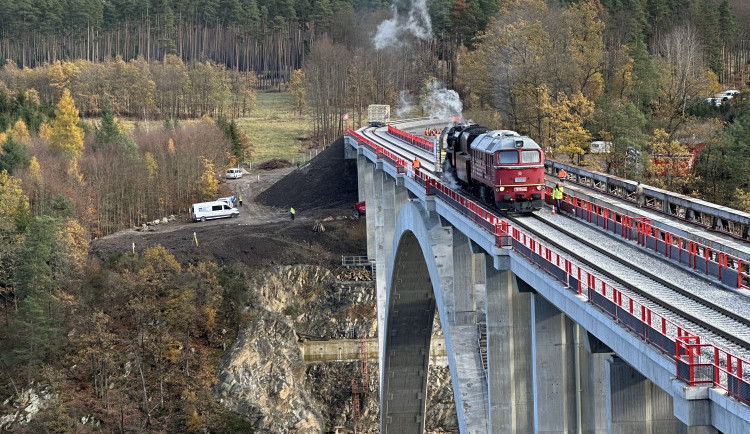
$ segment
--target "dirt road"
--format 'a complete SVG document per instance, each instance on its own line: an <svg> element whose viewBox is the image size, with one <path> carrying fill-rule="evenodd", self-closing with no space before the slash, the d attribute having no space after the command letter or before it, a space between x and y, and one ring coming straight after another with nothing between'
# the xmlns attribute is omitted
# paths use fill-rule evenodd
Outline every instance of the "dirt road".
<svg viewBox="0 0 750 434"><path fill-rule="evenodd" d="M343 149L323 153L298 169L294 167L264 171L254 169L239 179L226 181L221 187L225 194L243 195L243 203L238 217L199 222L190 222L187 215L181 215L174 221L149 227L145 230L128 229L91 242L91 253L104 261L114 255L132 252L134 244L138 253L151 246L159 244L167 248L181 261L214 260L220 263L242 262L254 268L268 265L301 263L331 266L340 261L340 255L358 255L366 253L364 219L357 221L350 219L351 209L349 203L356 199L356 172L337 176L329 173L332 166L337 165L340 172L342 165L335 160L343 159ZM326 232L312 232L313 222L333 216L333 221L325 221ZM294 206L297 211L295 222L290 221L288 206ZM265 191L272 203L258 201L258 196Z"/></svg>

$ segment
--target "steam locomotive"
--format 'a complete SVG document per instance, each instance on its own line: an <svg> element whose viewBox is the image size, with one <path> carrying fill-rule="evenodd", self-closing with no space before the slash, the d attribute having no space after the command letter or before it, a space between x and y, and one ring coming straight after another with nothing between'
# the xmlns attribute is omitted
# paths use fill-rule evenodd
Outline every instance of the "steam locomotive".
<svg viewBox="0 0 750 434"><path fill-rule="evenodd" d="M538 144L530 138L509 130L492 130L475 124L459 125L444 129L439 140L439 145L445 153L443 164L443 171L453 175L462 187L482 200L493 205L499 209L519 213L529 213L542 209L545 197L544 170L544 153Z"/></svg>

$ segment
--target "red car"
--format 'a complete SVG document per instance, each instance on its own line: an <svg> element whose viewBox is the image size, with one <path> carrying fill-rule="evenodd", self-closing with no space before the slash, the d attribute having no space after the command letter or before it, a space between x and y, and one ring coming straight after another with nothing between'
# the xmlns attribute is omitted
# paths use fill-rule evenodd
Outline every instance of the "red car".
<svg viewBox="0 0 750 434"><path fill-rule="evenodd" d="M366 208L365 201L363 201L358 203L353 206L353 216L354 218L358 218L366 213Z"/></svg>

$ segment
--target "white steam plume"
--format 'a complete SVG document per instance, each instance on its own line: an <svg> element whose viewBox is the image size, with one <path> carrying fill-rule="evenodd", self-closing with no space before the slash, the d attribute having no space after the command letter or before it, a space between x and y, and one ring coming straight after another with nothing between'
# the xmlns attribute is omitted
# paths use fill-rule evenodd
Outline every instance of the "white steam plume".
<svg viewBox="0 0 750 434"><path fill-rule="evenodd" d="M407 116L413 109L413 98L408 90L402 90L399 95L399 99L395 111L396 115L400 118Z"/></svg>
<svg viewBox="0 0 750 434"><path fill-rule="evenodd" d="M462 114L462 104L458 95L454 90L450 90L443 87L442 83L438 81L432 81L428 86L426 93L422 96L422 108L430 117L442 119L451 119L456 116L461 118Z"/></svg>
<svg viewBox="0 0 750 434"><path fill-rule="evenodd" d="M379 50L388 47L397 47L409 45L407 35L411 35L419 39L428 40L432 38L431 22L426 4L426 0L395 0L391 7L393 14L393 18L381 22L373 39L374 47ZM408 7L408 12L399 14L399 9L406 10Z"/></svg>

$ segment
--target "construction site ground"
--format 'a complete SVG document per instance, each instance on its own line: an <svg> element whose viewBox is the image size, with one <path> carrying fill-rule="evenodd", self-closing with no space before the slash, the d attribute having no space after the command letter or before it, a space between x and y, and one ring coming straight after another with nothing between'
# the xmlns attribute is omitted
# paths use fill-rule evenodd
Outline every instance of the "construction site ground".
<svg viewBox="0 0 750 434"><path fill-rule="evenodd" d="M264 171L255 168L239 179L222 181L220 195L241 195L243 199L239 217L200 222L190 222L187 213L181 214L173 221L138 230L130 229L91 242L91 253L102 260L131 251L134 244L136 252L142 252L150 246L163 245L181 262L193 263L202 260L211 260L223 265L241 262L254 269L277 265L308 264L334 267L340 263L341 255L366 255L366 232L364 219L358 220L351 218L352 205L357 202L357 179L355 162L343 159L343 140L339 140L304 165ZM316 222L320 222L326 231L312 231ZM292 206L296 211L296 218L292 222L289 211Z"/></svg>

